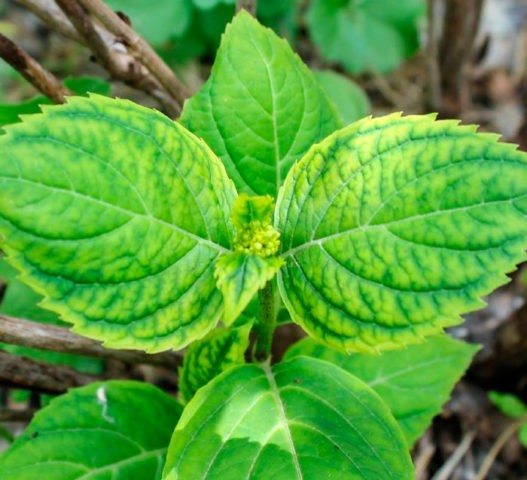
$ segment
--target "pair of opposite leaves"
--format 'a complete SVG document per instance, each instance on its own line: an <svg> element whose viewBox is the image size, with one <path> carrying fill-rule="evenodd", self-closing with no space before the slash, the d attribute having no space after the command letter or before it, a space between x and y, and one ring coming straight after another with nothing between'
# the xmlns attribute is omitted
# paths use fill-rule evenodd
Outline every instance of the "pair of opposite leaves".
<svg viewBox="0 0 527 480"><path fill-rule="evenodd" d="M313 337L340 350L376 350L414 342L459 321L459 314L481 305L479 297L507 280L505 274L524 258L527 241L527 158L510 145L497 143L495 136L476 134L474 127L461 127L454 121L435 122L432 117L393 115L376 119L364 119L327 136L339 126L334 111L310 73L284 42L243 13L227 28L211 77L197 96L186 104L181 125L156 112L124 101L95 96L89 99L72 98L66 106L44 108L43 114L29 117L21 124L10 126L0 138L0 231L9 261L21 271L24 280L45 297L43 305L63 315L79 333L106 341L109 346L157 351L184 346L208 333L218 322L226 304L232 307L223 322L231 324L255 292L278 273L279 292L294 321L302 325ZM277 195L273 226L281 233L281 250L270 258L232 252L235 232L230 218L237 195L235 185L242 193ZM207 145L188 130L203 138L220 157L221 163Z"/></svg>

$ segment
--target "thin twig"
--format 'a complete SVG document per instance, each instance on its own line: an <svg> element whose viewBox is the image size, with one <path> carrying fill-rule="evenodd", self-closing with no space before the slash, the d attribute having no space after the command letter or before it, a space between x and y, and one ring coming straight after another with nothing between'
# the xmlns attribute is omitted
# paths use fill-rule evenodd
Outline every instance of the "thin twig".
<svg viewBox="0 0 527 480"><path fill-rule="evenodd" d="M65 103L65 95L71 95L71 92L50 72L43 67L20 47L4 35L0 34L0 57L2 58L25 77L31 84L55 103Z"/></svg>
<svg viewBox="0 0 527 480"><path fill-rule="evenodd" d="M448 459L432 478L431 480L448 480L450 476L459 463L470 447L475 438L476 434L476 430L471 430L466 433L461 442L456 449Z"/></svg>
<svg viewBox="0 0 527 480"><path fill-rule="evenodd" d="M145 41L118 15L112 10L101 0L78 0L81 5L91 14L95 17L111 32L118 37L128 50L159 82L166 90L181 109L184 100L192 94L179 80L168 66L156 53L149 44Z"/></svg>
<svg viewBox="0 0 527 480"><path fill-rule="evenodd" d="M84 41L73 26L69 20L57 6L54 0L15 0L15 1L29 10L38 17L53 30L60 33L65 36L80 43L84 43Z"/></svg>
<svg viewBox="0 0 527 480"><path fill-rule="evenodd" d="M20 410L18 409L0 408L0 422L28 422L33 417L37 410L31 409L26 409Z"/></svg>
<svg viewBox="0 0 527 480"><path fill-rule="evenodd" d="M175 352L166 352L155 354L148 354L141 351L123 350L114 350L103 347L101 343L75 334L62 327L16 318L0 315L0 341L5 343L34 348L64 353L81 355L91 357L117 360L131 364L149 364L174 370L182 363L182 354Z"/></svg>
<svg viewBox="0 0 527 480"><path fill-rule="evenodd" d="M73 387L85 385L101 379L95 376L80 373L68 367L60 365L53 365L19 356L0 350L0 385L6 387L19 388L48 393L62 393Z"/></svg>
<svg viewBox="0 0 527 480"><path fill-rule="evenodd" d="M432 443L431 438L430 428L421 439L419 442L419 453L417 457L414 462L415 468L415 480L423 480L428 477L426 474L427 469L434 454L436 450L436 446Z"/></svg>
<svg viewBox="0 0 527 480"><path fill-rule="evenodd" d="M441 77L439 63L439 41L440 41L438 29L440 22L437 17L439 7L438 0L428 0L427 20L428 22L427 55L427 64L429 88L428 97L428 103L431 110L436 111L439 109L441 101Z"/></svg>
<svg viewBox="0 0 527 480"><path fill-rule="evenodd" d="M252 15L255 16L257 11L257 0L237 0L236 3L236 11L240 11L240 10L244 9Z"/></svg>
<svg viewBox="0 0 527 480"><path fill-rule="evenodd" d="M494 463L499 453L508 441L519 429L523 424L527 422L527 415L524 416L516 420L509 425L499 436L488 452L483 462L477 475L474 480L484 480L490 469Z"/></svg>

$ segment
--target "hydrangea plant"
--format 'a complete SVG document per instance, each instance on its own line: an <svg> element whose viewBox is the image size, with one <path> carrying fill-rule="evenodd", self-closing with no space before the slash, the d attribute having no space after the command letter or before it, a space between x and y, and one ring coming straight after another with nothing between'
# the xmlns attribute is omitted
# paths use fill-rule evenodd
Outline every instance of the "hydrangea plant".
<svg viewBox="0 0 527 480"><path fill-rule="evenodd" d="M180 374L181 402L154 388L132 382L100 383L68 392L37 414L29 428L0 459L1 479L135 479L410 479L414 476L409 449L438 411L477 349L442 334L444 328L461 322L460 314L484 305L480 297L508 280L505 274L524 258L527 241L527 156L493 136L453 121L436 121L433 115L365 118L344 127L334 105L307 68L285 42L242 11L226 30L209 80L185 106L180 122L128 101L96 96L71 98L65 106L43 106L43 111L7 128L0 138L0 229L7 260L20 271L21 279L44 297L42 305L60 315L77 333L104 341L109 348L135 348L152 352L189 347ZM282 362L271 364L270 351L278 311L284 310L310 337L291 348Z"/></svg>

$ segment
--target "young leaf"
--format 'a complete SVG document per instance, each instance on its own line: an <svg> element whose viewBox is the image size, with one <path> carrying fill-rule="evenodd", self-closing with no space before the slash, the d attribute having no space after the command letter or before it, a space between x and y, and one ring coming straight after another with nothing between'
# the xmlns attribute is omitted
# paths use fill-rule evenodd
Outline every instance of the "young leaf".
<svg viewBox="0 0 527 480"><path fill-rule="evenodd" d="M489 393L489 397L492 402L500 411L506 415L516 419L519 424L518 437L523 446L527 449L527 405L519 398L515 395L491 391Z"/></svg>
<svg viewBox="0 0 527 480"><path fill-rule="evenodd" d="M459 323L461 314L484 305L480 297L508 280L505 274L526 257L527 233L527 155L506 144L498 143L495 136L475 133L475 127L459 126L453 121L434 121L433 117L389 115L385 117L361 120L335 133L313 148L290 172L277 201L277 229L281 234L285 265L279 272L278 281L281 295L294 320L318 341L347 352L360 351L371 352L421 341L423 337L440 332L443 327Z"/></svg>
<svg viewBox="0 0 527 480"><path fill-rule="evenodd" d="M96 96L90 99L73 96L67 105L46 108L43 114L30 116L23 123L5 127L7 134L0 137L0 232L5 237L2 246L12 264L23 272L23 280L44 296L43 306L59 313L74 326L76 332L105 341L110 347L139 348L152 352L182 347L205 334L216 325L222 310L221 293L217 290L213 272L215 260L227 251L233 236L228 218L236 193L221 164L204 143L160 113L123 101Z"/></svg>
<svg viewBox="0 0 527 480"><path fill-rule="evenodd" d="M202 339L195 342L188 348L185 354L183 366L179 370L179 389L182 400L186 403L193 397L197 390L205 385L211 380L227 369L244 363L244 354L249 345L249 337L252 321L237 328L225 328L215 329Z"/></svg>
<svg viewBox="0 0 527 480"><path fill-rule="evenodd" d="M224 299L224 324L231 325L244 310L257 292L261 289L272 279L283 264L283 259L275 257L280 247L279 234L272 225L272 219L274 208L274 202L271 196L257 196L253 197L242 193L234 202L231 221L236 233L234 241L234 247L235 253L221 256L215 264L215 273L218 288L222 291Z"/></svg>
<svg viewBox="0 0 527 480"><path fill-rule="evenodd" d="M425 12L426 2L422 0L406 0L399 2L388 0L371 0L360 2L349 0L313 0L307 13L307 21L312 39L327 59L339 62L350 72L357 73L368 71L388 72L396 68L402 60L410 56L417 50L418 42L417 19Z"/></svg>
<svg viewBox="0 0 527 480"><path fill-rule="evenodd" d="M364 117L370 113L371 108L369 100L362 88L348 78L329 70L313 70L315 77L329 98L335 106L341 118L341 123L345 125Z"/></svg>
<svg viewBox="0 0 527 480"><path fill-rule="evenodd" d="M500 411L506 415L517 419L527 415L527 405L521 401L518 397L512 394L501 393L496 391L489 392L489 397L492 403L498 407ZM527 416L526 419L527 422Z"/></svg>
<svg viewBox="0 0 527 480"><path fill-rule="evenodd" d="M361 379L377 392L390 408L405 436L409 449L422 434L447 400L454 385L464 373L478 347L455 340L446 335L432 337L422 344L410 346L402 350L385 352L381 355L361 354L345 355L315 342L310 337L296 343L287 351L285 359L306 355L328 361L335 364Z"/></svg>
<svg viewBox="0 0 527 480"><path fill-rule="evenodd" d="M247 479L256 480L280 480L336 478L344 480L413 479L413 469L403 436L386 405L367 385L338 367L327 362L305 357L274 365L272 369L267 365L246 365L232 368L215 379L199 391L185 408L172 438L163 475L164 480L187 479L196 480L218 478L229 480Z"/></svg>
<svg viewBox="0 0 527 480"><path fill-rule="evenodd" d="M256 293L265 286L267 282L273 278L283 264L283 259L275 257L264 258L259 256L240 253L233 253L221 256L217 261L215 265L215 274L217 281L217 285L223 294L224 306L223 322L227 325L231 325L235 321L248 305Z"/></svg>
<svg viewBox="0 0 527 480"><path fill-rule="evenodd" d="M280 39L270 30L262 26L247 13L242 11L227 28L220 47L209 79L197 95L186 102L181 121L188 129L204 139L207 143L222 159L230 176L241 191L251 194L269 194L276 198L277 192L291 165L304 154L311 145L335 130L338 125L336 112L309 70L292 51L286 42Z"/></svg>
<svg viewBox="0 0 527 480"><path fill-rule="evenodd" d="M153 386L137 382L123 381L112 381L75 389L51 401L50 405L38 412L26 430L0 458L0 478L12 480L46 479L60 480L125 478L129 480L160 479L164 460L171 433L182 411L181 404Z"/></svg>

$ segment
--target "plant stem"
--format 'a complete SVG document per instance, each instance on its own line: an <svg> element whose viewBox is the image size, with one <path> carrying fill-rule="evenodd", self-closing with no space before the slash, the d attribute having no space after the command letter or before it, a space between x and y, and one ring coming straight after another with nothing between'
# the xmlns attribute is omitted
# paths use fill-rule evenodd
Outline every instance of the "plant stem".
<svg viewBox="0 0 527 480"><path fill-rule="evenodd" d="M461 442L453 453L445 463L436 473L432 478L432 480L448 480L455 469L466 453L469 449L473 442L476 436L476 430L471 430L464 436Z"/></svg>
<svg viewBox="0 0 527 480"><path fill-rule="evenodd" d="M269 281L263 289L259 291L260 307L260 317L258 325L256 327L257 337L254 356L257 361L264 361L270 357L273 336L276 325L276 310L274 290L274 285L272 281Z"/></svg>
<svg viewBox="0 0 527 480"><path fill-rule="evenodd" d="M236 11L240 11L240 10L244 9L249 13L254 16L256 15L257 7L257 0L237 0L236 3Z"/></svg>
<svg viewBox="0 0 527 480"><path fill-rule="evenodd" d="M126 350L116 350L103 347L100 342L74 334L63 327L0 315L0 341L11 344L27 347L98 358L112 359L132 364L149 364L174 370L182 363L182 354L177 352L164 352L156 354L148 354L140 351Z"/></svg>
<svg viewBox="0 0 527 480"><path fill-rule="evenodd" d="M72 94L69 90L63 86L59 80L51 73L45 69L34 59L10 39L0 33L0 58L2 58L27 79L31 84L55 103L65 103L65 96Z"/></svg>
<svg viewBox="0 0 527 480"><path fill-rule="evenodd" d="M487 454L475 479L476 480L484 480L499 453L506 443L519 429L527 420L527 415L522 416L509 425L499 436Z"/></svg>
<svg viewBox="0 0 527 480"><path fill-rule="evenodd" d="M102 379L96 376L80 373L71 368L56 364L53 365L19 356L0 350L0 386L26 389L34 391L57 394L65 392L70 388L89 384Z"/></svg>

